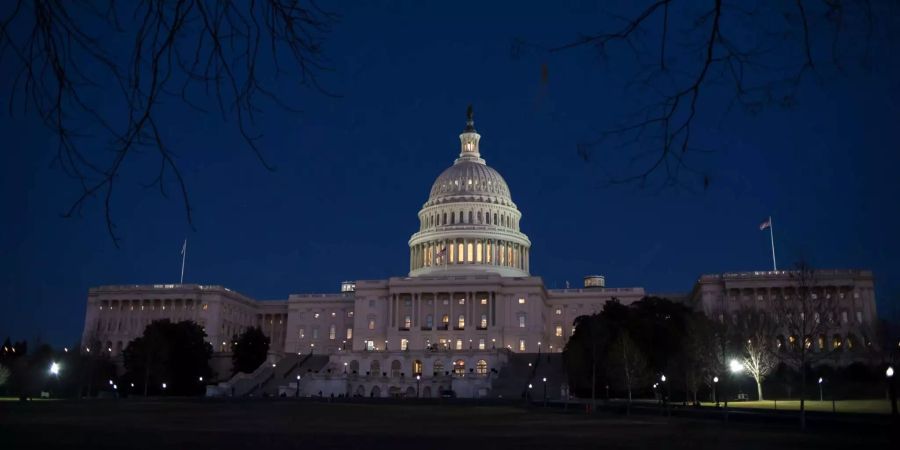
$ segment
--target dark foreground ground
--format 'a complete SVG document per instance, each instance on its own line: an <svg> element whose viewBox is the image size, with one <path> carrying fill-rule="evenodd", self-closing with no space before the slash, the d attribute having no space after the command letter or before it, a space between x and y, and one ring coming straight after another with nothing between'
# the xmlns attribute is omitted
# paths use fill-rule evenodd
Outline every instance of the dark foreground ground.
<svg viewBox="0 0 900 450"><path fill-rule="evenodd" d="M172 448L197 450L251 448L257 450L297 448L373 449L377 448L466 449L536 448L685 449L886 449L897 448L897 432L890 427L829 426L804 432L782 423L723 423L717 420L647 415L626 416L604 413L592 415L507 405L443 404L336 403L275 399L216 401L197 399L60 401L20 403L0 401L0 449L105 448L149 449Z"/></svg>

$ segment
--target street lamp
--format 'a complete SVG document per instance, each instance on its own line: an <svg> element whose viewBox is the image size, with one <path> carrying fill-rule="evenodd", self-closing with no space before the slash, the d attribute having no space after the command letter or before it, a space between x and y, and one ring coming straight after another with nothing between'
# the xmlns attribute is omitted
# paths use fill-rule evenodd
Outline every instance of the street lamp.
<svg viewBox="0 0 900 450"><path fill-rule="evenodd" d="M58 377L60 369L60 365L56 362L52 362L50 366L49 372L53 375Z"/></svg>
<svg viewBox="0 0 900 450"><path fill-rule="evenodd" d="M719 380L718 376L714 376L713 378L714 388L713 395L714 393L714 401L717 409L719 407L718 392L718 384Z"/></svg>
<svg viewBox="0 0 900 450"><path fill-rule="evenodd" d="M822 377L819 377L818 379L818 383L820 395L820 402L823 401L823 381L824 381Z"/></svg>
<svg viewBox="0 0 900 450"><path fill-rule="evenodd" d="M385 340L385 348L384 346L385 351L388 351L388 345L389 341L387 340Z"/></svg>
<svg viewBox="0 0 900 450"><path fill-rule="evenodd" d="M542 378L543 384L543 390L544 406L548 405L547 404L547 378L545 377Z"/></svg>
<svg viewBox="0 0 900 450"><path fill-rule="evenodd" d="M492 350L496 348L495 347L496 339L492 338Z"/></svg>
<svg viewBox="0 0 900 450"><path fill-rule="evenodd" d="M198 378L201 383L203 382L203 378L204 377L200 376Z"/></svg>
<svg viewBox="0 0 900 450"><path fill-rule="evenodd" d="M731 372L736 374L740 373L744 370L744 366L739 361L735 359L731 359L729 364L729 368Z"/></svg>
<svg viewBox="0 0 900 450"><path fill-rule="evenodd" d="M892 366L888 366L885 372L889 387L889 394L891 405L891 414L895 416L899 413L898 412L895 384L893 380L894 373L894 369Z"/></svg>
<svg viewBox="0 0 900 450"><path fill-rule="evenodd" d="M300 385L301 375L298 374L296 377L297 382L296 383L296 392L295 397L299 397L299 389Z"/></svg>
<svg viewBox="0 0 900 450"><path fill-rule="evenodd" d="M420 396L420 383L421 375L418 375L417 373L416 378L417 386L416 393L418 399Z"/></svg>

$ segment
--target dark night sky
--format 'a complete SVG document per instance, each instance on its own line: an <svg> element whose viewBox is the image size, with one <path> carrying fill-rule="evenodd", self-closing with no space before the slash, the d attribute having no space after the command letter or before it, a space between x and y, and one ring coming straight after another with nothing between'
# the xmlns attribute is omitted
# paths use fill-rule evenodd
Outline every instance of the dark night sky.
<svg viewBox="0 0 900 450"><path fill-rule="evenodd" d="M701 105L696 143L716 151L699 159L714 177L708 191L656 190L601 186L602 159L586 163L576 154L576 146L629 110L628 63L600 59L588 48L548 57L529 52L513 59L510 49L512 38L556 45L596 29L601 11L588 1L557 6L524 4L513 10L486 2L443 5L395 2L365 6L337 4L341 17L325 47L335 71L323 75L323 83L342 97L334 99L300 87L284 87L302 101L300 115L272 108L262 114L263 151L278 170L268 173L241 142L232 122L186 112L167 104L167 131L183 166L195 211L195 230L190 229L176 195L168 200L138 184L151 177L121 179L112 209L122 244L117 250L107 235L100 206L94 201L78 220L59 218L77 194L77 186L50 165L56 148L54 138L33 115L0 116L0 181L3 209L0 225L0 337L39 338L59 345L72 343L80 336L88 287L103 284L178 282L182 238L189 239L185 282L224 285L258 299L282 299L292 292L336 292L341 280L401 276L408 270L407 238L417 229L416 212L426 200L432 181L456 157L467 103L473 102L483 157L504 176L523 215L522 229L532 240L532 274L541 276L549 287L577 286L586 273L605 273L609 286L642 286L653 292L686 292L700 273L770 269L769 236L756 227L768 214L774 215L779 264L786 267L802 254L822 268L871 268L875 273L881 311L900 296L900 239L900 185L895 177L900 158L896 131L900 120L900 67L896 41L875 48L876 65L869 70L826 71L804 85L796 107L750 115L738 110L719 121L720 111ZM541 63L548 66L547 84L541 82ZM10 74L4 68L1 79L6 87Z"/></svg>

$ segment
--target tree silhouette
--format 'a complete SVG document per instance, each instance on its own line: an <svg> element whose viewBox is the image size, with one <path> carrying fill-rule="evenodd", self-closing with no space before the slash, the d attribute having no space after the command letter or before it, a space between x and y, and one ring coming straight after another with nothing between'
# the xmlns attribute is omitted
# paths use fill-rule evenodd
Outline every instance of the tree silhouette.
<svg viewBox="0 0 900 450"><path fill-rule="evenodd" d="M89 2L65 2L46 0L19 0L0 4L0 65L14 73L8 103L10 113L34 111L59 140L54 163L75 181L79 192L63 216L77 216L91 199L101 197L108 233L118 247L112 208L114 189L129 172L129 164L141 165L139 153L155 154L156 165L137 171L149 179L145 186L157 186L164 197L171 176L182 200L188 223L193 221L187 185L176 160L188 150L170 144L165 132L167 113L162 106L169 104L200 114L209 112L199 104L213 102L224 120L234 120L240 137L267 170L274 170L260 146L255 117L264 107L274 105L296 112L295 99L285 99L277 87L279 80L303 84L327 95L317 78L326 67L321 44L336 16L318 8L313 1L289 0L262 0L247 2L195 0L117 2L113 0Z"/></svg>
<svg viewBox="0 0 900 450"><path fill-rule="evenodd" d="M246 373L251 373L259 367L266 359L270 344L270 338L266 336L259 327L251 327L246 329L242 334L233 336L232 341L232 369L233 373L243 372Z"/></svg>

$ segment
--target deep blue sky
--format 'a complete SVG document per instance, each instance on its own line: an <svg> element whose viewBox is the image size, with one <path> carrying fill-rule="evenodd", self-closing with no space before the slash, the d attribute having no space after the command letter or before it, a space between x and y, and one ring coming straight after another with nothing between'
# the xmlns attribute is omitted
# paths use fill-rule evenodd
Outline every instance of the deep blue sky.
<svg viewBox="0 0 900 450"><path fill-rule="evenodd" d="M876 274L880 309L900 298L900 239L900 186L895 175L900 163L897 128L900 123L900 69L896 41L875 49L877 65L867 71L827 72L804 86L795 107L749 115L738 110L719 121L719 111L701 108L696 143L716 151L701 161L714 179L707 191L694 192L602 186L600 161L583 162L575 148L629 110L628 65L582 49L550 57L530 51L514 59L509 48L514 37L547 44L563 43L597 28L601 10L589 2L503 7L487 2L439 5L414 2L334 6L342 17L325 45L334 71L323 75L322 82L342 97L332 98L289 85L284 96L301 99L300 115L271 108L262 113L263 151L278 170L268 173L241 142L232 122L223 123L219 116L187 115L174 104L166 129L184 170L195 211L195 231L187 223L177 195L168 200L138 185L148 178L122 178L112 207L122 246L117 250L107 235L99 204L93 202L77 220L59 218L77 194L77 186L50 165L56 146L54 138L32 115L0 116L0 182L3 207L0 217L0 337L39 338L62 346L80 337L88 287L105 284L178 282L182 238L189 239L185 282L224 285L258 299L282 299L292 292L336 292L340 281L404 275L408 269L407 239L417 228L416 212L426 200L433 179L456 158L466 105L473 102L483 157L504 176L523 215L522 229L532 240L532 271L550 287L579 284L583 274L603 273L609 286L642 286L653 292L689 291L698 274L771 268L768 234L756 228L767 215L773 215L780 265L786 267L801 254L824 268L871 268ZM547 84L541 81L541 64L548 64Z"/></svg>

